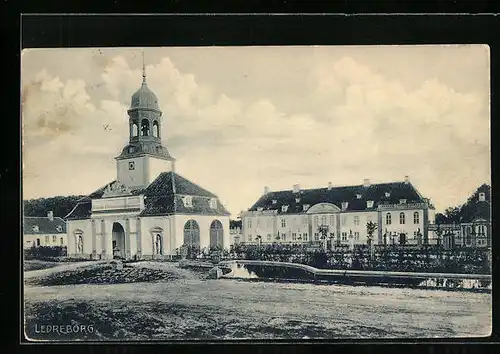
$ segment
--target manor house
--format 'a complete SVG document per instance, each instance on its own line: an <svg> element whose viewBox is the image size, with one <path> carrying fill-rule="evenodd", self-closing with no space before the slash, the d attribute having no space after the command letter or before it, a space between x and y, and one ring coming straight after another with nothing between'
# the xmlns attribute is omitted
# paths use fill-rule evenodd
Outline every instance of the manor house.
<svg viewBox="0 0 500 354"><path fill-rule="evenodd" d="M272 192L266 187L263 196L242 216L243 224L243 242L248 243L284 243L293 244L313 243L322 244L322 236L326 230L328 244L341 245L367 244L368 232L367 225L370 221L376 225L372 238L374 244L436 244L435 236L429 232L428 225L435 222L435 209L428 198L424 198L412 184L406 176L404 181L388 183L372 184L366 178L363 184L350 186L334 187L330 182L326 188L302 189L297 184L290 190Z"/></svg>
<svg viewBox="0 0 500 354"><path fill-rule="evenodd" d="M229 214L216 195L204 189L175 172L175 160L162 143L162 113L159 107L157 97L147 86L145 70L143 66L143 82L138 91L133 94L128 112L129 132L129 142L116 158L117 178L79 201L73 210L66 216L68 251L68 256L98 259L103 259L115 257L144 259L169 257L180 253L181 246L208 247L212 246L229 247Z"/></svg>

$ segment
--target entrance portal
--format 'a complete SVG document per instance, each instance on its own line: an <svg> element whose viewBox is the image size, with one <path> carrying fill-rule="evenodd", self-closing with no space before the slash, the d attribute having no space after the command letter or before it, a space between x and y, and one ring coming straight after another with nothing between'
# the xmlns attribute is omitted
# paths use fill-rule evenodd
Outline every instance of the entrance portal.
<svg viewBox="0 0 500 354"><path fill-rule="evenodd" d="M113 258L125 258L125 233L123 227L120 223L115 222L113 225L112 234L112 240Z"/></svg>

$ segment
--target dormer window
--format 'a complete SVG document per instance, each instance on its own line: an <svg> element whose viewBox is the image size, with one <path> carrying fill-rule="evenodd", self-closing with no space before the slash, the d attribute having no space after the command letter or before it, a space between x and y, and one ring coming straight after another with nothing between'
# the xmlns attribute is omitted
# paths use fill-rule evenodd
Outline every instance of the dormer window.
<svg viewBox="0 0 500 354"><path fill-rule="evenodd" d="M277 204L277 200L273 199L272 202L273 206L275 204Z"/></svg>
<svg viewBox="0 0 500 354"><path fill-rule="evenodd" d="M367 203L367 208L373 208L374 202L375 201L369 200L365 203Z"/></svg>
<svg viewBox="0 0 500 354"><path fill-rule="evenodd" d="M361 199L362 198L361 194L356 194L356 199Z"/></svg>
<svg viewBox="0 0 500 354"><path fill-rule="evenodd" d="M56 227L56 231L58 232L62 232L62 226L61 225L57 225Z"/></svg>
<svg viewBox="0 0 500 354"><path fill-rule="evenodd" d="M135 170L135 162L131 161L133 162L129 162L129 170Z"/></svg>
<svg viewBox="0 0 500 354"><path fill-rule="evenodd" d="M304 204L303 207L303 211L307 211L309 209L310 205L308 204Z"/></svg>
<svg viewBox="0 0 500 354"><path fill-rule="evenodd" d="M263 207L258 207L257 210L258 211L260 212L263 211Z"/></svg>
<svg viewBox="0 0 500 354"><path fill-rule="evenodd" d="M299 203L300 202L300 198L295 198L296 203Z"/></svg>
<svg viewBox="0 0 500 354"><path fill-rule="evenodd" d="M210 201L210 208L213 209L217 209L217 199L215 198L211 198Z"/></svg>
<svg viewBox="0 0 500 354"><path fill-rule="evenodd" d="M406 199L400 199L399 202L401 204L406 204Z"/></svg>
<svg viewBox="0 0 500 354"><path fill-rule="evenodd" d="M391 194L389 193L391 192L385 192L385 197L388 198L389 198Z"/></svg>
<svg viewBox="0 0 500 354"><path fill-rule="evenodd" d="M348 206L348 202L342 202L341 206L342 208L342 210L347 210Z"/></svg>
<svg viewBox="0 0 500 354"><path fill-rule="evenodd" d="M484 202L485 200L485 193L481 192L480 194L479 192L479 200L480 202Z"/></svg>
<svg viewBox="0 0 500 354"><path fill-rule="evenodd" d="M185 207L191 207L193 206L192 201L192 196L187 196L183 197L183 202Z"/></svg>
<svg viewBox="0 0 500 354"><path fill-rule="evenodd" d="M32 231L37 232L39 232L39 226L37 225L35 225L32 227Z"/></svg>
<svg viewBox="0 0 500 354"><path fill-rule="evenodd" d="M284 205L281 207L281 211L284 213L286 213L288 209L288 205Z"/></svg>

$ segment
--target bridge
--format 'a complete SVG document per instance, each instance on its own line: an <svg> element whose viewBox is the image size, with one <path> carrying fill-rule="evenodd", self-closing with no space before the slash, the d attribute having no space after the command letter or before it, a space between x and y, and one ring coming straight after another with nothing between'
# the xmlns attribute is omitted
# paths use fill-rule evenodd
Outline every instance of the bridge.
<svg viewBox="0 0 500 354"><path fill-rule="evenodd" d="M353 270L320 269L307 265L296 263L270 261L248 260L228 260L219 262L218 266L228 268L234 265L246 265L276 267L282 267L302 270L312 274L315 278L352 278L358 280L384 281L393 279L394 280L400 279L417 280L436 279L481 280L492 281L492 275L478 274L437 273L398 272L380 271ZM228 278L233 277L233 272L222 276Z"/></svg>

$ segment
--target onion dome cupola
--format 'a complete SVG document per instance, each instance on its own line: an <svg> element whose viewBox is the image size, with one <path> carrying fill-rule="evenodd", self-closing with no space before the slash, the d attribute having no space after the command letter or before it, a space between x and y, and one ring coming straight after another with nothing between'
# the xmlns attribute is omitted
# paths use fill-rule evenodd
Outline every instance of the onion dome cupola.
<svg viewBox="0 0 500 354"><path fill-rule="evenodd" d="M139 109L158 111L161 115L161 112L159 108L157 96L148 88L145 74L143 74L143 81L141 86L132 96L130 110Z"/></svg>

